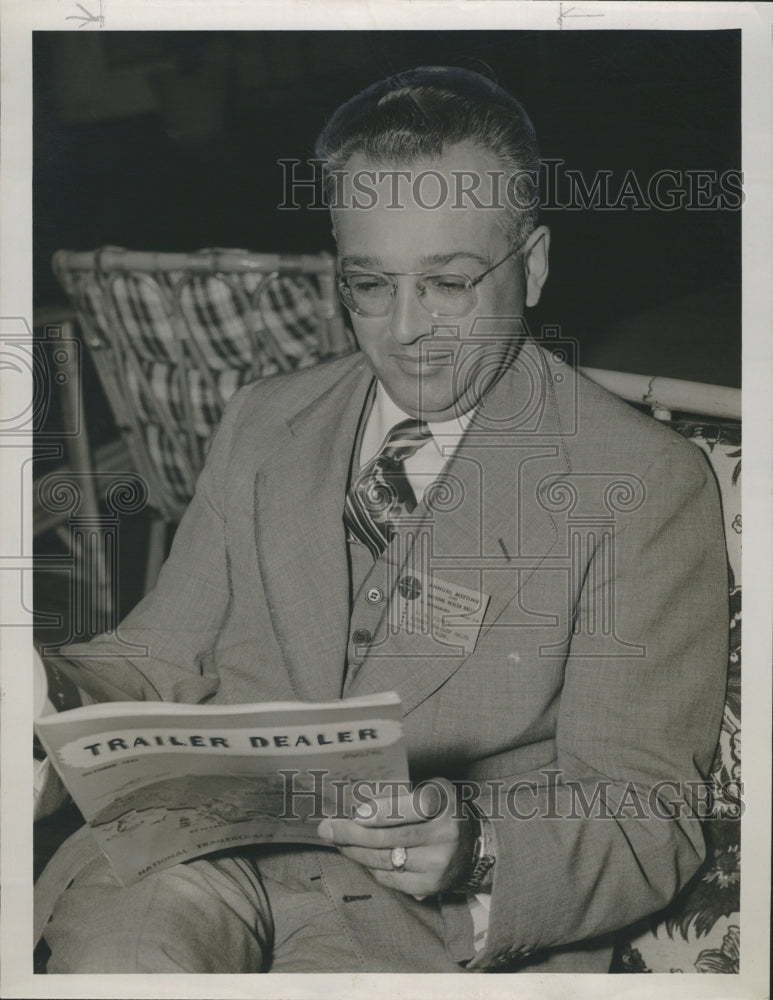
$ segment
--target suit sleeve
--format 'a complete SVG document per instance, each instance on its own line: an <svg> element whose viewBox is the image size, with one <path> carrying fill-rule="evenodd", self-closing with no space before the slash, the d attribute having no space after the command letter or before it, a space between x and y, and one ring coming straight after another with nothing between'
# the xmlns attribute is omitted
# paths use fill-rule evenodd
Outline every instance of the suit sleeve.
<svg viewBox="0 0 773 1000"><path fill-rule="evenodd" d="M243 388L230 400L214 438L190 504L177 528L170 554L162 568L156 586L112 632L87 642L60 647L57 663L74 683L98 701L127 700L164 700L191 703L205 702L216 692L219 682L211 656L231 598L225 539L224 494L228 480L229 456L238 416L253 387Z"/></svg>
<svg viewBox="0 0 773 1000"><path fill-rule="evenodd" d="M497 855L487 942L470 967L484 968L606 934L665 907L694 873L706 855L699 814L721 719L727 661L727 566L717 488L707 462L697 448L675 438L645 473L646 503L616 534L613 570L589 566L575 611L580 633L574 637L566 666L557 725L555 771L527 784L509 783L499 804L503 819L495 820ZM581 634L588 607L599 602L601 588L613 587L615 635L644 649L641 656L620 657L609 635Z"/></svg>

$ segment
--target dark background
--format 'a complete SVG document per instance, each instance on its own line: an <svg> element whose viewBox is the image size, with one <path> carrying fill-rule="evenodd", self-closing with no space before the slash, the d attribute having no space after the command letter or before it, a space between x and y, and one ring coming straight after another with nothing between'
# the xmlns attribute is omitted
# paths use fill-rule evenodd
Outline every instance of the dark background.
<svg viewBox="0 0 773 1000"><path fill-rule="evenodd" d="M333 248L326 211L278 212L282 196L281 158L307 159L326 118L341 102L380 77L418 64L445 63L476 69L494 78L523 102L536 126L543 157L559 159L591 180L596 170L613 170L612 192L631 168L644 184L656 170L740 170L740 32L610 31L479 31L339 32L42 32L34 37L34 151L35 305L65 301L50 271L50 257L57 248L88 249L107 243L139 249L180 250L226 245L261 251L310 251ZM735 385L740 385L740 212L727 210L545 210L543 219L553 230L552 270L541 305L528 316L533 331L545 322L580 340L580 363Z"/></svg>

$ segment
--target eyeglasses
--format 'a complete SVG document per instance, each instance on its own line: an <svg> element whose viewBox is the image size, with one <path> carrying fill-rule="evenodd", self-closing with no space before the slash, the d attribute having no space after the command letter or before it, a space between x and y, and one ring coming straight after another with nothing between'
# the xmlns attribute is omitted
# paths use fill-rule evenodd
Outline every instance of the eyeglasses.
<svg viewBox="0 0 773 1000"><path fill-rule="evenodd" d="M463 273L447 272L372 272L358 271L338 274L338 290L342 301L354 314L374 318L389 315L398 286L394 279L401 276L416 277L416 292L423 307L435 318L466 316L477 304L476 286L503 263L521 250L527 240L524 240L504 257L474 279Z"/></svg>

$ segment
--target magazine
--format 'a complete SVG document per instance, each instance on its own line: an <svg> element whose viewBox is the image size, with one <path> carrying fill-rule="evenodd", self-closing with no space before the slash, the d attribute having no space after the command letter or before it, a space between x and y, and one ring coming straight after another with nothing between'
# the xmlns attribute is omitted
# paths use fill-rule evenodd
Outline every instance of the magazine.
<svg viewBox="0 0 773 1000"><path fill-rule="evenodd" d="M41 717L36 722L37 735L120 881L127 886L151 872L203 854L240 845L285 842L320 844L315 829L324 817L349 817L353 806L370 798L377 788L404 787L408 780L407 750L402 734L401 705L397 693L386 693L327 703L270 703L247 705L188 705L159 702L108 702Z"/></svg>

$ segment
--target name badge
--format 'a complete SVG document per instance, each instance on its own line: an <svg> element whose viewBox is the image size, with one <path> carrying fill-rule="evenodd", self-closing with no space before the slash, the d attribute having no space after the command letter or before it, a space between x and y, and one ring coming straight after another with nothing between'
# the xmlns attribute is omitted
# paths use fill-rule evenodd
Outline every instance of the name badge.
<svg viewBox="0 0 773 1000"><path fill-rule="evenodd" d="M433 639L445 646L460 647L468 656L475 648L490 595L466 588L433 575L415 573L403 575L398 581L393 608L397 627L400 631Z"/></svg>

